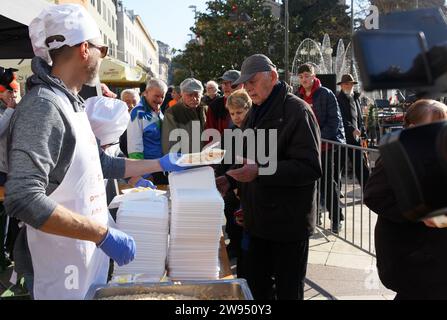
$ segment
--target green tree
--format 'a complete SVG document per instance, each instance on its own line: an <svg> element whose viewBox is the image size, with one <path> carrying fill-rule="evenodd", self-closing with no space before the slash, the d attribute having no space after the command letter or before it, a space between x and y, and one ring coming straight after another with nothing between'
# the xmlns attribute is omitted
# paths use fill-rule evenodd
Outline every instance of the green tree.
<svg viewBox="0 0 447 320"><path fill-rule="evenodd" d="M261 53L268 55L279 68L284 68L284 50L283 46L284 28L280 20L273 16L270 8L265 6L264 0L215 0L207 2L207 13L197 13L197 20L195 26L191 28L197 38L186 45L185 49L179 56L177 60L189 74L203 81L211 79L216 79L229 69L240 69L244 59L252 54Z"/></svg>
<svg viewBox="0 0 447 320"><path fill-rule="evenodd" d="M294 35L296 40L300 42L305 38L310 38L320 42L326 32L330 37L335 43L340 39L349 40L351 33L351 22L349 14L347 12L348 7L339 3L338 1L330 0L299 0L299 1L289 1L289 13L291 20L290 32Z"/></svg>
<svg viewBox="0 0 447 320"><path fill-rule="evenodd" d="M173 77L172 84L176 86L180 85L182 81L190 76L190 71L184 66L180 60L181 60L181 55L178 55L173 58L171 63L171 67L173 72Z"/></svg>

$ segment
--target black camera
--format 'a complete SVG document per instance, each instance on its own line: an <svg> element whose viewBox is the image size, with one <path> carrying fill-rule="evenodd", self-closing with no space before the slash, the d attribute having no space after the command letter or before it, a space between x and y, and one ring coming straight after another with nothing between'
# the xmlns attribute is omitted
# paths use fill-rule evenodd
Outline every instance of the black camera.
<svg viewBox="0 0 447 320"><path fill-rule="evenodd" d="M396 12L380 17L380 30L361 31L354 34L354 49L359 66L361 79L366 91L385 89L412 89L418 98L436 98L447 94L447 20L441 9L421 9L407 12ZM447 131L447 122L439 122L392 133L384 137L379 148L384 161L384 165L399 206L404 216L413 221L435 216L447 214Z"/></svg>
<svg viewBox="0 0 447 320"><path fill-rule="evenodd" d="M447 93L447 19L440 8L434 9L422 9L404 12L395 12L380 17L380 30L374 30L360 31L355 34L353 39L355 55L359 65L361 79L365 90L370 91L382 89L414 89L419 97L435 98Z"/></svg>

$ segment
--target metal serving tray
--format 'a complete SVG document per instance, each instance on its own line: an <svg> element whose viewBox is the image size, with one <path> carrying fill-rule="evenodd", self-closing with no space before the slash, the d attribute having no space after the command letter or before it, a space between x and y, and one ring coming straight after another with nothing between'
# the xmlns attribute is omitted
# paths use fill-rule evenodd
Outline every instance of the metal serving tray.
<svg viewBox="0 0 447 320"><path fill-rule="evenodd" d="M200 300L254 300L245 279L235 279L233 280L203 281L189 281L158 283L149 282L124 284L93 285L89 290L86 296L85 300L96 300L109 298L113 297L154 293L163 294L175 294L194 297Z"/></svg>

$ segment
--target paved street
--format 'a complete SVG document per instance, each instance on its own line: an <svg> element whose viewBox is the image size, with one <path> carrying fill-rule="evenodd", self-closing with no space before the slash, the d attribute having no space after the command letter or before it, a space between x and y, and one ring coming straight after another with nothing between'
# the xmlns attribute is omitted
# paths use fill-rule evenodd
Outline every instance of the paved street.
<svg viewBox="0 0 447 320"><path fill-rule="evenodd" d="M342 240L333 236L328 237L330 241L329 243L317 233L311 241L310 246L309 261L305 293L305 300L389 300L394 298L394 293L383 286L378 277L377 271L375 266L376 262L374 257L354 247Z"/></svg>

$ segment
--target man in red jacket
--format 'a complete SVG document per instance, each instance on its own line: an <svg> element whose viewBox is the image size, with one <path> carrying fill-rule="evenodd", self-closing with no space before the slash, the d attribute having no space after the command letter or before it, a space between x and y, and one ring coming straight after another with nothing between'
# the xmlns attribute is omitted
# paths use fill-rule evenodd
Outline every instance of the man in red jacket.
<svg viewBox="0 0 447 320"><path fill-rule="evenodd" d="M314 67L309 64L303 64L298 69L298 75L301 85L298 93L299 97L306 101L312 108L318 121L321 132L321 138L339 143L346 144L342 117L337 100L333 92L329 89L322 86L321 82L316 76ZM338 148L332 149L332 145L323 142L321 149L321 159L323 170L323 178L320 183L320 193L327 209L332 222L332 232L336 234L340 232L344 218L339 202L340 195L338 166Z"/></svg>
<svg viewBox="0 0 447 320"><path fill-rule="evenodd" d="M221 135L224 133L224 130L229 128L231 124L231 119L228 111L226 108L226 101L228 97L235 91L239 89L243 88L243 84L239 84L239 85L233 88L233 84L240 76L240 72L236 70L227 70L224 74L220 79L224 96L216 99L209 106L206 118L206 129L214 129L218 130Z"/></svg>

